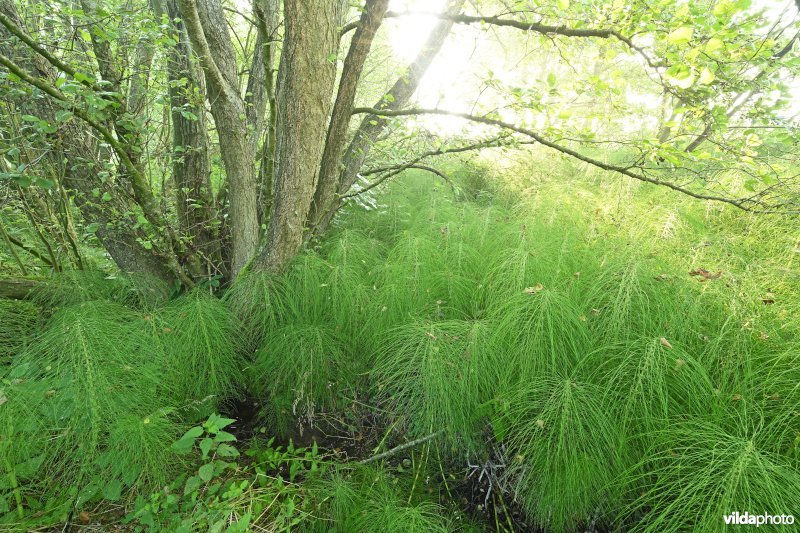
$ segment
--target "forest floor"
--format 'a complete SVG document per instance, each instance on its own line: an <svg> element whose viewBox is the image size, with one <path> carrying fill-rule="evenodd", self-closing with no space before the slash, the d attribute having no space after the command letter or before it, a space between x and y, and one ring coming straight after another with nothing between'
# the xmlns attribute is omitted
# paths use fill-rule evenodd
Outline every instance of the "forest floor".
<svg viewBox="0 0 800 533"><path fill-rule="evenodd" d="M622 182L602 186L590 175L568 192L555 177L510 191L490 188L485 180L463 179L459 197L425 177L411 173L368 209L354 205L345 210L329 236L299 257L285 277L249 277L219 298L201 290L166 303L141 303L128 282L83 274L65 278L63 291L22 304L4 304L4 367L0 426L10 438L0 442L0 456L9 471L0 485L0 529L208 531L602 531L616 528L646 531L722 530L722 515L732 512L791 512L800 509L800 368L797 349L799 254L796 221L747 215L711 204L699 204Z"/></svg>

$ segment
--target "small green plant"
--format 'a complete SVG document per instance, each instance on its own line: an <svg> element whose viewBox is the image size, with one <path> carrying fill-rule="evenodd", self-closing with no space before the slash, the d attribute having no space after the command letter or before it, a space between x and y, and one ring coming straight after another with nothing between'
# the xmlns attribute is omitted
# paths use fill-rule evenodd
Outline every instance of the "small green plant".
<svg viewBox="0 0 800 533"><path fill-rule="evenodd" d="M282 432L288 431L291 422L299 420L313 425L317 409L332 408L336 399L336 392L345 389L354 377L350 371L351 361L346 344L333 326L297 323L274 329L265 336L264 345L256 354L249 370L249 389L257 398L264 399L269 408L266 413L277 425Z"/></svg>
<svg viewBox="0 0 800 533"><path fill-rule="evenodd" d="M374 374L378 393L392 413L403 413L411 437L420 437L444 429L447 439L455 446L482 447L482 420L477 417L479 405L489 400L496 389L500 378L499 355L492 343L492 324L485 321L420 321L397 327L387 332L385 341L376 359Z"/></svg>
<svg viewBox="0 0 800 533"><path fill-rule="evenodd" d="M179 405L208 396L213 396L215 405L237 394L235 378L239 373L239 361L236 350L239 334L232 314L222 301L199 289L178 299L165 308L161 314L162 322L155 331L163 351L164 365L169 373L168 386L172 388L173 399ZM196 376L204 376L199 381ZM150 317L154 321L159 317Z"/></svg>
<svg viewBox="0 0 800 533"><path fill-rule="evenodd" d="M176 453L192 458L192 470L179 476L162 490L137 499L134 510L126 517L125 522L159 531L191 532L200 530L233 533L250 532L257 522L280 531L293 529L309 519L309 513L304 509L310 505L298 483L302 477L321 472L325 463L315 446L311 448L296 448L291 442L287 447L273 446L274 438L265 443L257 441L245 452L249 460L241 465L234 462L240 454L233 444L236 436L224 430L235 420L212 414L203 424L190 428L172 446Z"/></svg>
<svg viewBox="0 0 800 533"><path fill-rule="evenodd" d="M644 517L636 530L667 532L685 531L688 525L699 531L726 531L723 517L735 511L743 513L791 514L791 510L800 508L800 471L785 458L770 451L772 434L769 427L761 426L757 416L749 421L738 416L740 425L736 432L728 432L711 423L695 419L675 423L673 427L653 435L654 443L650 452L637 469L642 472L639 477L633 476L637 492L623 515L623 519L640 514Z"/></svg>
<svg viewBox="0 0 800 533"><path fill-rule="evenodd" d="M230 444L236 440L236 436L223 430L236 420L213 414L201 425L191 427L171 446L175 453L182 455L197 454L199 464L191 475L181 477L165 490L154 493L147 498L139 497L136 502L135 509L128 517L127 522L135 521L152 529L165 529L178 532L189 532L205 526L210 531L246 531L251 516L245 515L236 521L237 527L229 527L228 517L225 512L227 503L238 498L249 485L248 480L234 481L223 478L226 471L235 469L236 465L228 460L239 456L239 451Z"/></svg>

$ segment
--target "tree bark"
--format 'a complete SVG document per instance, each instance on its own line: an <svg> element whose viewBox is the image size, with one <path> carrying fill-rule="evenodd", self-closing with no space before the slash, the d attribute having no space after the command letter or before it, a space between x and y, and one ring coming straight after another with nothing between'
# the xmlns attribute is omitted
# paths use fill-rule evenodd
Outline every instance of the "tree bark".
<svg viewBox="0 0 800 533"><path fill-rule="evenodd" d="M307 226L313 228L331 207L338 184L341 163L350 121L352 117L351 112L361 74L374 38L388 8L388 0L367 0L365 7L345 60L336 100L334 106L321 163L318 181L307 223Z"/></svg>
<svg viewBox="0 0 800 533"><path fill-rule="evenodd" d="M305 224L316 185L332 103L332 96L336 75L335 62L331 60L338 48L340 23L344 12L343 1L285 0L284 5L285 34L280 67L277 97L277 138L273 202L265 246L256 260L255 269L273 272L282 272L303 244Z"/></svg>
<svg viewBox="0 0 800 533"><path fill-rule="evenodd" d="M263 69L263 94L269 110L265 120L266 125L264 139L259 156L258 185L258 220L260 228L267 222L271 208L272 196L272 185L274 165L277 110L275 88L275 68L276 46L280 21L280 0L262 0L254 3L255 16L258 27L257 53L254 58L253 71L257 68L257 63L259 59ZM256 125L257 131L262 131Z"/></svg>
<svg viewBox="0 0 800 533"><path fill-rule="evenodd" d="M191 49L185 29L181 21L177 0L166 0L166 10L178 43L169 51L167 60L173 141L172 168L180 232L202 261L190 266L195 275L209 274L206 267L216 273L222 270L219 237L213 228L216 212L210 180L210 168L208 158L207 123L202 87L199 80L202 75L193 63ZM157 14L162 9L158 5Z"/></svg>
<svg viewBox="0 0 800 533"><path fill-rule="evenodd" d="M427 70L443 45L454 24L453 18L444 18L437 23L420 52L409 66L408 72L399 78L388 92L373 107L380 109L393 110L402 109L410 100ZM384 117L369 115L363 119L347 149L343 158L343 167L338 178L337 193L343 196L357 180L358 173L368 156L372 146L385 130L389 121ZM324 232L341 203L335 197L325 212L316 214L316 224L313 229L315 233ZM444 16L454 16L459 14L466 0L454 0L444 11Z"/></svg>
<svg viewBox="0 0 800 533"><path fill-rule="evenodd" d="M235 277L255 254L258 240L257 197L254 144L251 140L246 121L247 116L245 103L238 91L238 78L235 53L228 32L223 10L219 0L209 0L198 3L194 0L179 0L180 11L192 45L199 58L205 74L208 96L219 139L220 150L227 177L227 195L229 199L228 217L232 243L230 278Z"/></svg>

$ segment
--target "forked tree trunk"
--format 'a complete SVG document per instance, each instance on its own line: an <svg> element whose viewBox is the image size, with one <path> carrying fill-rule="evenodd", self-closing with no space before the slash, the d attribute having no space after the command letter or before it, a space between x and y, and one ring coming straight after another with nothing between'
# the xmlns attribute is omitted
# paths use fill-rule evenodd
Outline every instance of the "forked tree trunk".
<svg viewBox="0 0 800 533"><path fill-rule="evenodd" d="M255 262L254 269L275 272L282 271L299 250L303 242L304 228L315 189L332 105L332 96L336 75L335 57L340 37L340 25L344 11L344 3L337 0L316 1L310 0L284 0L285 35L280 67L277 95L277 141L275 161L273 202L265 245Z"/></svg>
<svg viewBox="0 0 800 533"><path fill-rule="evenodd" d="M435 26L423 47L410 65L407 72L398 79L388 93L372 106L377 109L396 110L401 109L408 104L427 70L443 45L455 21L442 18ZM361 122L343 157L336 192L340 196L346 193L356 182L358 174L369 154L372 146L388 126L388 118L368 115ZM319 205L324 208L324 212L314 213L312 230L315 234L324 233L340 203L339 197L333 197L326 204L320 201ZM443 12L448 15L458 15L466 0L453 0Z"/></svg>
<svg viewBox="0 0 800 533"><path fill-rule="evenodd" d="M209 102L217 131L221 155L226 174L229 203L228 218L232 243L231 262L231 277L235 277L255 254L258 240L257 197L255 166L255 151L248 126L246 106L238 88L238 77L235 52L228 32L227 23L219 0L205 0L199 3L194 0L179 0L180 11L194 50L199 58L205 74Z"/></svg>
<svg viewBox="0 0 800 533"><path fill-rule="evenodd" d="M307 224L312 229L324 214L331 208L337 188L343 152L347 138L353 104L361 74L373 40L388 8L388 0L367 0L364 10L344 63L341 79L328 131L317 185Z"/></svg>

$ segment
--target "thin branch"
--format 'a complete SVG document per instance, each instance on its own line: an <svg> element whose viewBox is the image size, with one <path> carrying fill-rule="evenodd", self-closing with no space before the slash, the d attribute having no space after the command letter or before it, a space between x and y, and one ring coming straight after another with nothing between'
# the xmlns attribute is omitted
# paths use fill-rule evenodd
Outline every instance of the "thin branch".
<svg viewBox="0 0 800 533"><path fill-rule="evenodd" d="M43 254L34 248L26 244L22 241L16 238L9 234L8 239L10 243L20 248L31 255L35 257L47 265L52 267L53 265L52 261Z"/></svg>
<svg viewBox="0 0 800 533"><path fill-rule="evenodd" d="M566 26L558 26L493 16L476 16L457 14L408 11L400 12L389 11L385 17L415 16L424 15L452 21L459 24L487 24L496 26L507 27L549 35L559 35L568 37L599 38L613 38L623 43L642 56L650 67L655 68L663 65L649 57L644 49L634 44L631 38L626 36L614 29L586 28L574 28Z"/></svg>
<svg viewBox="0 0 800 533"><path fill-rule="evenodd" d="M502 140L509 138L506 134L489 140L468 145L449 148L440 148L420 154L410 161L389 166L372 168L360 173L362 176L366 176L401 169L409 168L409 165L413 165L426 158L441 155L458 153L486 148L497 147L503 146Z"/></svg>
<svg viewBox="0 0 800 533"><path fill-rule="evenodd" d="M429 441L443 434L444 430L441 430L423 437L395 447L387 451L359 461L358 464L366 464L392 456L404 450Z"/></svg>
<svg viewBox="0 0 800 533"><path fill-rule="evenodd" d="M699 193L673 183L634 172L628 167L622 167L606 163L582 154L575 150L553 142L533 131L498 119L439 109L425 109L385 110L374 108L355 108L353 114L368 114L389 117L420 115L428 114L458 117L470 121L507 129L528 136L543 145L604 170L618 173L637 180L668 188L698 199L716 201L729 204L746 211L754 211L754 209L746 204L744 200Z"/></svg>
<svg viewBox="0 0 800 533"><path fill-rule="evenodd" d="M441 171L433 167L426 165L413 164L406 167L409 169L414 169L423 170L434 174L442 179L455 191L455 187L453 181L445 174Z"/></svg>

